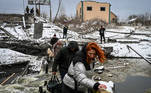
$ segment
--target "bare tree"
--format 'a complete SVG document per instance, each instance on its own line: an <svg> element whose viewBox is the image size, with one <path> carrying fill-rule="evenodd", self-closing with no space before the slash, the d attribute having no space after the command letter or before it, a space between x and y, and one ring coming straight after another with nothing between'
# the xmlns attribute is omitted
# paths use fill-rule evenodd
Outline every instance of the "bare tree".
<svg viewBox="0 0 151 93"><path fill-rule="evenodd" d="M131 15L127 18L129 19L138 18L134 21L129 23L131 24L135 24L136 25L140 24L146 26L147 26L151 25L151 19L150 21L151 15L150 13L145 13L145 14Z"/></svg>
<svg viewBox="0 0 151 93"><path fill-rule="evenodd" d="M54 24L59 13L60 8L62 1L63 0L59 0L59 3L57 12L54 20L53 22Z"/></svg>
<svg viewBox="0 0 151 93"><path fill-rule="evenodd" d="M65 15L65 9L63 5L63 3L60 8L59 12L58 16L59 14L59 17Z"/></svg>

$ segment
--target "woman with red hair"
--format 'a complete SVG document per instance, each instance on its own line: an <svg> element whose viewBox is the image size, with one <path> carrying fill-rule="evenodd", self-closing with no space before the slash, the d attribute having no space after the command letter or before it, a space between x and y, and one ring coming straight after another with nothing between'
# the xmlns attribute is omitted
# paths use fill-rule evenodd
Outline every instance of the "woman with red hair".
<svg viewBox="0 0 151 93"><path fill-rule="evenodd" d="M71 63L69 68L68 71L68 72L65 76L63 80L63 87L62 89L63 93L86 93L88 89L96 90L101 91L102 87L104 89L106 89L106 86L103 84L101 84L91 79L90 74L87 72L93 72L90 70L92 70L94 66L93 61L94 63L96 58L97 59L102 63L104 62L106 58L105 58L103 50L94 42L88 42L90 43L86 43L82 48L81 51L77 52L74 58L73 59L72 63Z"/></svg>

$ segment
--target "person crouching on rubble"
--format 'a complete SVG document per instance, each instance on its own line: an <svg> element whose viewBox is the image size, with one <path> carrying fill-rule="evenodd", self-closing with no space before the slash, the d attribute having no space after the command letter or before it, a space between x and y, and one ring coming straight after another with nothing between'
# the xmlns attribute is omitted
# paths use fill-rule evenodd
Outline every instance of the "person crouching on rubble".
<svg viewBox="0 0 151 93"><path fill-rule="evenodd" d="M101 92L102 89L106 89L107 88L106 85L98 83L91 79L90 78L88 74L88 71L92 70L93 66L91 65L95 65L93 63L96 57L97 58L98 58L100 62L104 62L106 58L105 59L104 53L100 47L94 42L88 42L90 43L86 43L80 51L78 51L72 61L72 62L69 67L68 72L65 76L63 80L63 87L62 89L63 93L87 93L85 92L89 89L95 90Z"/></svg>

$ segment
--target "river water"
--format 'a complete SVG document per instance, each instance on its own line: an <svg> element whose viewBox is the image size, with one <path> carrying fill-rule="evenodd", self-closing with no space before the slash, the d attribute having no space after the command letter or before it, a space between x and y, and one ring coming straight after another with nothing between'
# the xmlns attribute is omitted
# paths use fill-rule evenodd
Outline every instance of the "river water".
<svg viewBox="0 0 151 93"><path fill-rule="evenodd" d="M115 86L115 92L113 93L151 93L151 77L147 77L137 76L131 76L127 77L127 78L124 82L120 83L116 83ZM150 90L150 92L146 92L149 90Z"/></svg>

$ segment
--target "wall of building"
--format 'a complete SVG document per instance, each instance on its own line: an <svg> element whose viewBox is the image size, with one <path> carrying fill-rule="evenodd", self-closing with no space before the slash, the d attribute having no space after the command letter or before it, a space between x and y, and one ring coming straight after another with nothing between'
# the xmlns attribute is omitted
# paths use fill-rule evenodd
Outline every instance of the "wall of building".
<svg viewBox="0 0 151 93"><path fill-rule="evenodd" d="M98 19L97 18L102 20L108 23L109 23L109 16L110 14L109 13L110 9L108 8L110 8L110 4L108 3L103 3L92 1L83 1L83 15L81 10L82 8L82 6L81 1L77 6L77 16L81 18L82 18L82 14L83 16L83 21L94 19ZM105 7L105 11L100 11L100 7ZM92 7L92 10L90 11L87 10L87 7ZM111 19L117 16L114 15L110 15L113 17L111 18L110 19L113 20Z"/></svg>
<svg viewBox="0 0 151 93"><path fill-rule="evenodd" d="M117 20L117 16L112 12L111 13L111 22L113 22Z"/></svg>

